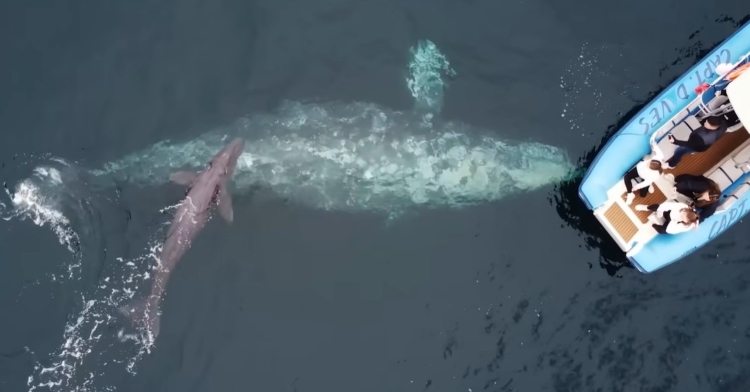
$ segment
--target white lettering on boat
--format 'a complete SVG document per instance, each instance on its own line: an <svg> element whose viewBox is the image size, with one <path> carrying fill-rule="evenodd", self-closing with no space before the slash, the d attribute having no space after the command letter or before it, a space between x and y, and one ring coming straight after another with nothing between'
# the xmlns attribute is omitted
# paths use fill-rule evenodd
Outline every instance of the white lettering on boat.
<svg viewBox="0 0 750 392"><path fill-rule="evenodd" d="M745 206L746 200L744 200L736 206L721 215L721 221L715 221L711 227L708 237L709 241L713 239L720 234L739 219L741 217L746 213Z"/></svg>
<svg viewBox="0 0 750 392"><path fill-rule="evenodd" d="M688 104L688 101L694 98L692 94L695 88L705 82L715 74L715 69L717 65L731 62L731 53L729 49L723 49L699 65L684 81L658 101L651 104L650 108L636 121L642 126L643 134L647 134L653 129L661 125L662 121L671 117L675 108L681 108Z"/></svg>

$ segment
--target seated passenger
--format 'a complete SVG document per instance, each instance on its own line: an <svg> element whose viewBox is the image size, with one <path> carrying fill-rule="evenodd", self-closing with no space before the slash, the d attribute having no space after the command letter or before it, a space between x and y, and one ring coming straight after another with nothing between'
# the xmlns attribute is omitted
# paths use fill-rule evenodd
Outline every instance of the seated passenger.
<svg viewBox="0 0 750 392"><path fill-rule="evenodd" d="M659 234L676 234L688 231L693 228L697 227L699 218L698 214L687 204L675 201L666 201L661 204L644 205L642 204L636 205L635 209L639 211L654 211L657 215L661 214L664 219L664 224L652 224L652 226Z"/></svg>
<svg viewBox="0 0 750 392"><path fill-rule="evenodd" d="M651 138L651 149L652 153L637 164L624 175L624 181L627 195L626 200L627 205L631 204L635 196L633 192L640 189L639 195L644 198L647 194L646 189L648 186L648 192L653 193L654 189L653 182L662 175L662 158L656 145L655 141ZM642 181L633 188L632 181L637 179L639 177Z"/></svg>
<svg viewBox="0 0 750 392"><path fill-rule="evenodd" d="M668 168L675 168L684 155L691 153L705 151L722 136L726 132L728 125L726 119L721 115L707 118L702 126L692 132L687 141L676 140L672 134L668 136L670 141L679 147L675 150L674 154L671 158L667 160Z"/></svg>
<svg viewBox="0 0 750 392"><path fill-rule="evenodd" d="M719 204L718 202L721 194L719 186L712 180L704 176L699 176L687 174L682 174L675 177L675 191L687 197L692 201L694 206L700 210L699 222L703 222L707 218L714 214Z"/></svg>
<svg viewBox="0 0 750 392"><path fill-rule="evenodd" d="M625 174L624 179L627 195L626 202L627 206L631 204L635 196L634 191L639 190L640 197L644 197L647 195L647 191L652 193L654 190L653 182L661 176L662 172L662 161L651 159L644 159ZM643 180L635 186L632 185L632 181L638 178Z"/></svg>

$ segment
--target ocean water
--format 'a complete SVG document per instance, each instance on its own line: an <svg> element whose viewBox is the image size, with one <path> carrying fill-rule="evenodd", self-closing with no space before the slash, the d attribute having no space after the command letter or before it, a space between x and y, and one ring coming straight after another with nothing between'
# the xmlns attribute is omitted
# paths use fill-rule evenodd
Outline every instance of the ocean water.
<svg viewBox="0 0 750 392"><path fill-rule="evenodd" d="M744 391L750 388L750 331L746 224L737 225L699 252L653 275L635 272L576 196L579 176L615 129L750 16L750 8L743 2L634 2L618 5L589 2L574 4L475 1L325 2L220 0L211 2L4 2L0 7L0 130L3 191L0 195L0 312L0 391L426 391ZM162 309L161 335L155 340L123 318L117 307L148 292L161 241L185 189L167 180L173 170L200 169L230 136L247 140L232 186L235 222L212 219L172 274Z"/></svg>

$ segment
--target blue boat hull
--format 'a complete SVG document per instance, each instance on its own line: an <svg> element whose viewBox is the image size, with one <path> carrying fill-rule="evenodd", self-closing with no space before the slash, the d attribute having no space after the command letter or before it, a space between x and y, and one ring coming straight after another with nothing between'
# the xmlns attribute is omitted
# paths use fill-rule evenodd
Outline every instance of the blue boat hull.
<svg viewBox="0 0 750 392"><path fill-rule="evenodd" d="M607 191L622 179L623 175L650 151L650 136L671 120L674 116L687 108L698 96L694 89L704 83L712 83L719 76L715 72L715 67L722 63L736 63L750 51L750 22L748 22L670 85L613 135L598 154L587 171L579 188L579 196L591 211L608 201ZM677 235L660 235L653 239L639 252L629 259L640 272L649 273L664 267L681 259L705 245L741 219L750 209L750 192L746 192L728 211L708 217L701 225L699 229ZM750 178L742 178L735 184L750 181ZM724 193L732 192L733 185Z"/></svg>

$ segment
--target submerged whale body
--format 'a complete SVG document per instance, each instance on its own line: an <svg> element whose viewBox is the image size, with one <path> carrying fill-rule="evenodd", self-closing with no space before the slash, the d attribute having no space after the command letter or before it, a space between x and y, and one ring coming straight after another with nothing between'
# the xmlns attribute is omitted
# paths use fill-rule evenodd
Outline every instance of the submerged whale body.
<svg viewBox="0 0 750 392"><path fill-rule="evenodd" d="M245 151L239 160L234 178L235 192L263 186L288 199L326 210L371 211L385 212L393 216L413 206L459 207L497 200L510 194L535 189L565 178L573 169L565 151L555 147L533 142L516 143L495 138L496 134L460 123L439 120L435 115L440 112L447 83L443 80L456 75L448 60L431 41L421 40L410 51L409 74L406 85L414 99L414 111L397 111L369 103L284 103L276 113L256 115L236 122L233 126L207 133L194 140L173 143L165 141L106 165L93 173L100 176L111 175L118 179L143 184L167 183L170 172L185 167L198 167L223 146L227 137L239 137L247 140Z"/></svg>
<svg viewBox="0 0 750 392"><path fill-rule="evenodd" d="M362 211L366 210L396 214L413 206L460 207L496 200L511 194L536 189L566 177L573 168L564 150L535 142L515 143L492 138L489 132L457 122L441 122L412 111L394 111L369 103L343 103L307 104L287 102L276 113L258 115L240 120L230 127L205 134L194 140L178 142L165 141L106 165L93 174L113 176L120 180L146 185L164 183L175 169L199 166L221 148L227 137L242 137L248 141L238 163L233 181L236 193L258 186L268 187L277 194L312 207L330 210Z"/></svg>

